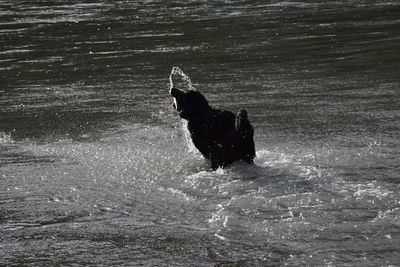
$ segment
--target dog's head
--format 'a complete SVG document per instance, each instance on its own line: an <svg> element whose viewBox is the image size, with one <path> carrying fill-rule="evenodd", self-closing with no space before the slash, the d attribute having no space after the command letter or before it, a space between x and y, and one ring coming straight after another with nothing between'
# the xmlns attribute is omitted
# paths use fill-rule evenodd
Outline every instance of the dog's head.
<svg viewBox="0 0 400 267"><path fill-rule="evenodd" d="M208 103L204 96L200 92L192 90L186 91L181 90L176 88L171 88L170 93L174 100L173 107L178 111L181 118L188 120L200 115L205 111L210 108Z"/></svg>

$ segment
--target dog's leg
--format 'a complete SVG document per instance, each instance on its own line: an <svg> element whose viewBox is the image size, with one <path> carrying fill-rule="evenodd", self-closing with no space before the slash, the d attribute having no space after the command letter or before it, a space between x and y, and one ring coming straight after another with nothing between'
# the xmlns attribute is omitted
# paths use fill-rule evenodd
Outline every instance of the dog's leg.
<svg viewBox="0 0 400 267"><path fill-rule="evenodd" d="M232 157L232 150L227 148L220 144L216 144L212 147L210 155L211 165L214 170L215 170L220 167L224 168L225 167L233 163L234 161L240 159L238 158Z"/></svg>
<svg viewBox="0 0 400 267"><path fill-rule="evenodd" d="M211 166L213 170L219 169L217 168L221 166L220 165L216 159L215 161L215 159L212 155L211 158Z"/></svg>
<svg viewBox="0 0 400 267"><path fill-rule="evenodd" d="M221 165L219 155L218 146L217 148L216 146L212 148L210 155L211 166L213 170L216 170Z"/></svg>
<svg viewBox="0 0 400 267"><path fill-rule="evenodd" d="M224 161L223 157L224 153L221 145L219 144L215 144L211 149L210 158L211 162L211 166L213 170L216 170L217 168L226 166L226 164Z"/></svg>

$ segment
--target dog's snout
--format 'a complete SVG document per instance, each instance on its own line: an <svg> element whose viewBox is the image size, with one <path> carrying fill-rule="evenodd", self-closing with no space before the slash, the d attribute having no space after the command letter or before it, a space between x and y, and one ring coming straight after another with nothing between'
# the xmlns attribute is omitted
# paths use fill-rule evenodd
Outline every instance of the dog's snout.
<svg viewBox="0 0 400 267"><path fill-rule="evenodd" d="M181 90L176 88L172 88L170 89L170 93L173 97L177 97L180 96L184 94L184 91Z"/></svg>

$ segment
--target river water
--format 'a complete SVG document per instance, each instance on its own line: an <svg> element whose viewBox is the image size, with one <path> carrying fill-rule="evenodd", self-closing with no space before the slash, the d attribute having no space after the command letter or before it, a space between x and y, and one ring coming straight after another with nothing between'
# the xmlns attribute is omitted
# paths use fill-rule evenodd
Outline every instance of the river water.
<svg viewBox="0 0 400 267"><path fill-rule="evenodd" d="M56 0L14 1L2 0L0 6L0 265L11 266L97 265L154 266L225 266L324 265L357 266L400 265L400 2L385 0L315 1L127 1L95 0L88 1ZM254 126L257 157L253 166L238 162L227 168L214 171L186 139L185 126L171 106L172 100L168 93L168 76L173 66L178 66L188 75L198 90L205 94L212 106L235 111L245 107Z"/></svg>

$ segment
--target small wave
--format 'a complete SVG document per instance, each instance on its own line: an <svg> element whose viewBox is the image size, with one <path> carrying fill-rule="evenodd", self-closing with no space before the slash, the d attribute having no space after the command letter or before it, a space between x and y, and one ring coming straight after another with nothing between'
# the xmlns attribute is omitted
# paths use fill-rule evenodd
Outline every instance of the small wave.
<svg viewBox="0 0 400 267"><path fill-rule="evenodd" d="M165 192L172 195L173 196L179 199L183 199L183 200L188 202L193 200L193 198L184 192L178 189L170 187L171 188L167 188L161 187L158 190L162 191L160 192Z"/></svg>
<svg viewBox="0 0 400 267"><path fill-rule="evenodd" d="M7 223L5 224L0 226L0 229L4 231L14 231L23 229L32 227L36 227L40 226L40 224L34 223Z"/></svg>
<svg viewBox="0 0 400 267"><path fill-rule="evenodd" d="M376 223L385 224L390 225L388 224L399 225L400 212L400 208L393 208L395 209L391 209L383 211L379 211L377 215L372 221L372 223Z"/></svg>
<svg viewBox="0 0 400 267"><path fill-rule="evenodd" d="M301 2L297 2L281 1L283 2L278 2L273 4L269 4L268 6L273 7L287 7L304 8L308 8L317 7L321 4L315 3L309 3Z"/></svg>

